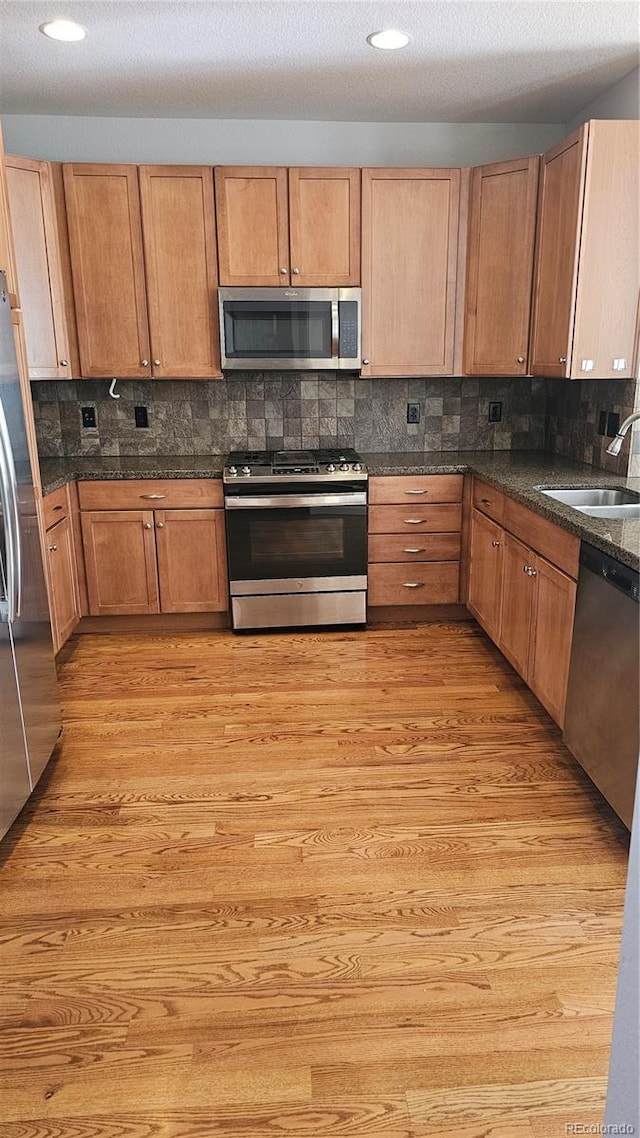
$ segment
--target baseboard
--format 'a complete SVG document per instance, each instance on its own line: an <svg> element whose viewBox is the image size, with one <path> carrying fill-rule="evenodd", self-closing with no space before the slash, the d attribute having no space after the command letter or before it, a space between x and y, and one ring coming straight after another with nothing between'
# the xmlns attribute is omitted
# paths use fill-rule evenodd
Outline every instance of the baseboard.
<svg viewBox="0 0 640 1138"><path fill-rule="evenodd" d="M367 611L367 621L368 627L375 627L380 624L400 626L404 627L428 623L458 621L470 621L474 619L463 604L448 604L434 605L413 605L377 606L369 607Z"/></svg>

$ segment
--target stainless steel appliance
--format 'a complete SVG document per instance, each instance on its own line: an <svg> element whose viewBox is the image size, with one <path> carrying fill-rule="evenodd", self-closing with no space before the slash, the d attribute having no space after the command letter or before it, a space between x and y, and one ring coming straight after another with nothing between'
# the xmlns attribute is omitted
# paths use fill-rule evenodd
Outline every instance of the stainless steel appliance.
<svg viewBox="0 0 640 1138"><path fill-rule="evenodd" d="M367 469L354 449L268 452L232 452L227 459L223 474L229 574L233 628L237 629L366 623L367 553Z"/></svg>
<svg viewBox="0 0 640 1138"><path fill-rule="evenodd" d="M631 826L640 744L639 672L639 574L583 541L581 548L577 597L563 740L627 827Z"/></svg>
<svg viewBox="0 0 640 1138"><path fill-rule="evenodd" d="M58 695L48 606L39 537L34 491L28 451L6 277L0 271L0 837L6 832L29 796L47 763L61 729L61 713Z"/></svg>
<svg viewBox="0 0 640 1138"><path fill-rule="evenodd" d="M220 321L222 367L226 369L295 370L307 369L360 370L360 308L361 290L357 288L220 288L218 292Z"/></svg>

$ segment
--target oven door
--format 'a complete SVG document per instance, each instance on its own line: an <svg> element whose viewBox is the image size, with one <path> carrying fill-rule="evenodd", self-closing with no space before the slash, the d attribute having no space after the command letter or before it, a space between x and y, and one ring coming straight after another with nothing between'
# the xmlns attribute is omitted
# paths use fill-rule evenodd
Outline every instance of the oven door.
<svg viewBox="0 0 640 1138"><path fill-rule="evenodd" d="M263 493L227 494L225 499L230 590L232 596L302 592L329 592L366 589L367 555L367 537L366 492L346 489L336 492L310 492L307 486L300 492L277 493L269 486Z"/></svg>
<svg viewBox="0 0 640 1138"><path fill-rule="evenodd" d="M281 289L244 289L224 288L219 290L220 318L223 368L302 369L338 368L340 347L338 289L291 290Z"/></svg>

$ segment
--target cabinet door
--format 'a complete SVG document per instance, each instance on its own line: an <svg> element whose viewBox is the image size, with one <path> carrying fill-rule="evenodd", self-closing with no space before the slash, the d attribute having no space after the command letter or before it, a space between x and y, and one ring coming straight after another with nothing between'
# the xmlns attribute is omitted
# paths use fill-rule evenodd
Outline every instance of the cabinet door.
<svg viewBox="0 0 640 1138"><path fill-rule="evenodd" d="M307 167L289 169L289 211L291 282L305 287L356 286L360 284L360 170L356 168L319 168Z"/></svg>
<svg viewBox="0 0 640 1138"><path fill-rule="evenodd" d="M287 168L269 167L218 167L215 171L215 184L220 284L228 286L245 285L261 287L289 285L289 250Z"/></svg>
<svg viewBox="0 0 640 1138"><path fill-rule="evenodd" d="M113 615L155 613L159 611L157 572L153 513L149 511L82 511L81 518L90 615Z"/></svg>
<svg viewBox="0 0 640 1138"><path fill-rule="evenodd" d="M47 561L54 647L56 653L67 640L80 619L75 555L70 518L65 518L46 532Z"/></svg>
<svg viewBox="0 0 640 1138"><path fill-rule="evenodd" d="M498 647L524 679L529 683L529 659L531 631L535 597L534 555L531 550L505 531L503 541L502 579L500 611L501 615Z"/></svg>
<svg viewBox="0 0 640 1138"><path fill-rule="evenodd" d="M165 612L202 612L225 611L229 608L227 582L224 510L172 510L168 511L156 511L155 516L160 592L160 611Z"/></svg>
<svg viewBox="0 0 640 1138"><path fill-rule="evenodd" d="M100 378L144 378L150 376L148 327L137 170L136 166L65 164L63 168L81 369L82 376Z"/></svg>
<svg viewBox="0 0 640 1138"><path fill-rule="evenodd" d="M529 684L536 695L558 725L563 727L576 597L576 583L544 559L536 555L534 561L536 605L533 617Z"/></svg>
<svg viewBox="0 0 640 1138"><path fill-rule="evenodd" d="M210 167L141 166L139 171L153 376L161 377L221 377L217 307L217 273L215 243L213 173Z"/></svg>
<svg viewBox="0 0 640 1138"><path fill-rule="evenodd" d="M472 171L468 244L464 355L465 373L480 375L522 375L527 374L539 161L536 156L476 168Z"/></svg>
<svg viewBox="0 0 640 1138"><path fill-rule="evenodd" d="M67 378L71 376L57 225L49 163L10 155L6 160L6 172L13 237L23 312L28 365L30 379Z"/></svg>
<svg viewBox="0 0 640 1138"><path fill-rule="evenodd" d="M599 378L630 379L634 373L634 341L636 330L637 302L640 289L640 246L638 221L640 196L640 124L637 120L619 121L597 121L589 122L589 146L585 186L573 347L571 378L588 378L582 368L593 360L593 376Z"/></svg>
<svg viewBox="0 0 640 1138"><path fill-rule="evenodd" d="M534 299L534 319L531 370L536 375L566 377L571 371L571 346L576 293L586 154L587 127L582 127L543 156L541 170Z"/></svg>
<svg viewBox="0 0 640 1138"><path fill-rule="evenodd" d="M458 246L460 169L371 169L362 171L363 376L422 376L451 374L453 369L456 275Z"/></svg>
<svg viewBox="0 0 640 1138"><path fill-rule="evenodd" d="M498 640L499 627L503 542L503 529L473 508L471 520L468 579L467 606L477 618L492 639Z"/></svg>

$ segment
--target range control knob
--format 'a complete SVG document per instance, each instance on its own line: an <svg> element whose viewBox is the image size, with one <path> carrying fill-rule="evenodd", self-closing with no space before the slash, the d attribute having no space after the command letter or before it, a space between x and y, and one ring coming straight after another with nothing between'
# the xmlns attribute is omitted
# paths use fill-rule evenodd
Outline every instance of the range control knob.
<svg viewBox="0 0 640 1138"><path fill-rule="evenodd" d="M335 472L336 467L333 463L329 463L326 468L327 472L331 473Z"/></svg>
<svg viewBox="0 0 640 1138"><path fill-rule="evenodd" d="M348 472L350 468L349 469L349 464L345 462L343 462L342 464L341 462L339 469L343 472Z"/></svg>
<svg viewBox="0 0 640 1138"><path fill-rule="evenodd" d="M362 466L359 462L353 464L353 471L355 472L359 472L362 470Z"/></svg>
<svg viewBox="0 0 640 1138"><path fill-rule="evenodd" d="M248 466L246 465L242 467L242 474L245 475L250 475L252 469Z"/></svg>
<svg viewBox="0 0 640 1138"><path fill-rule="evenodd" d="M238 474L237 473L237 469L235 465L231 465L228 469L229 474L234 475Z"/></svg>

